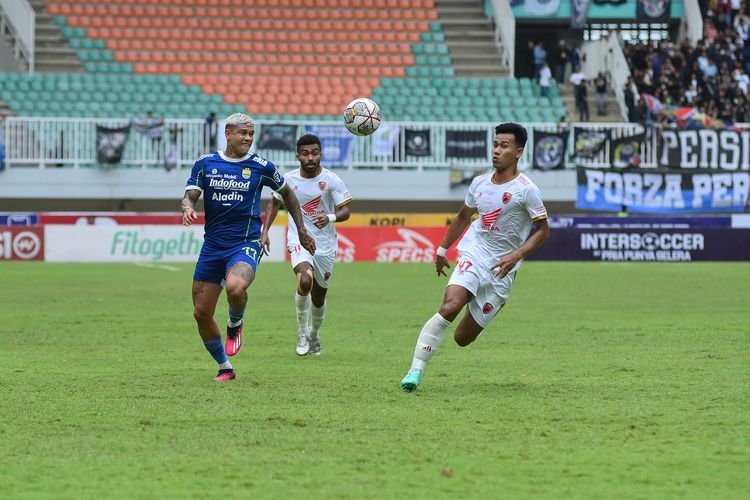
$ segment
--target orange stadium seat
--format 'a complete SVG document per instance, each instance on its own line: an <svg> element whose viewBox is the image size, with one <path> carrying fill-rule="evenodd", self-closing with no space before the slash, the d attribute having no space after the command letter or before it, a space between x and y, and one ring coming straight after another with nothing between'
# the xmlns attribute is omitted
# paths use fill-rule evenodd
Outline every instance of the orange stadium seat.
<svg viewBox="0 0 750 500"><path fill-rule="evenodd" d="M113 59L137 74L178 74L185 85L200 85L203 93L220 93L227 103L248 105L253 104L254 112L262 110L267 114L287 114L286 105L302 106L308 94L315 93L318 104L308 107L306 114L339 114L342 100L353 95L370 95L383 78L404 77L407 68L416 64L411 45L421 43L420 36L431 29L427 21L439 18L434 0L255 0L249 3L243 0L44 0L50 14L64 17L68 26L85 29L87 37L103 40ZM260 92L237 92L240 87L263 88L269 95L257 97ZM241 9L242 16L227 18L227 12ZM351 66L358 66L358 77L351 77ZM230 30L237 34L229 41L225 34ZM345 95L331 89L346 89ZM106 71L120 69L107 66Z"/></svg>

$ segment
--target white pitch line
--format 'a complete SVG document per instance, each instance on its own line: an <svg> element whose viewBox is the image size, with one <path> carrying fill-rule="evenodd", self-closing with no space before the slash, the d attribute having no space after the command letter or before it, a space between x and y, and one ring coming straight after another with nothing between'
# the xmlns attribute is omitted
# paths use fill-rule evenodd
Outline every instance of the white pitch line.
<svg viewBox="0 0 750 500"><path fill-rule="evenodd" d="M154 264L150 262L134 262L134 265L142 267L151 268L156 268L176 272L181 270L177 267L166 265L160 265Z"/></svg>

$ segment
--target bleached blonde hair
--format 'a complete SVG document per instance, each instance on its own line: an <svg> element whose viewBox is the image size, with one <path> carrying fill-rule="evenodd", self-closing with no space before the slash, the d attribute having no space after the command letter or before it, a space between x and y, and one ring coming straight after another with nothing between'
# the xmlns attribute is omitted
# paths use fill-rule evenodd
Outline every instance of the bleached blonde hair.
<svg viewBox="0 0 750 500"><path fill-rule="evenodd" d="M250 116L242 113L235 113L226 118L225 124L227 128L233 128L237 126L245 125L249 125L253 128L255 124L254 121Z"/></svg>

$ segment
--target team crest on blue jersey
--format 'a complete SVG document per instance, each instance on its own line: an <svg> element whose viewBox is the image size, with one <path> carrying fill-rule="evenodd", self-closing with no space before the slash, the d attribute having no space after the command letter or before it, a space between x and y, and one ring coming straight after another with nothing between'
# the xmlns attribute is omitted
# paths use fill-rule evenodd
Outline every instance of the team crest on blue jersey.
<svg viewBox="0 0 750 500"><path fill-rule="evenodd" d="M243 179L249 179L251 176L251 169L247 168L243 168L242 172L241 174Z"/></svg>

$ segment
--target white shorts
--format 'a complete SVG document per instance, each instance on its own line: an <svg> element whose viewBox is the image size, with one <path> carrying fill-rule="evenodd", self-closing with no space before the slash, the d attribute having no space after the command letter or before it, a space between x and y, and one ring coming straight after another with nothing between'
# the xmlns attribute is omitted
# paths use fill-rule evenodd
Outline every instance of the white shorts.
<svg viewBox="0 0 750 500"><path fill-rule="evenodd" d="M313 268L313 277L319 286L327 289L331 278L336 257L335 253L325 255L311 254L304 248L298 244L289 247L289 251L291 256L292 267L294 268L299 264L303 262L308 262Z"/></svg>
<svg viewBox="0 0 750 500"><path fill-rule="evenodd" d="M473 294L474 298L468 302L467 309L477 323L485 329L505 304L510 294L516 273L515 270L502 278L495 276L492 270L481 263L476 263L469 255L461 255L447 284L461 286Z"/></svg>

